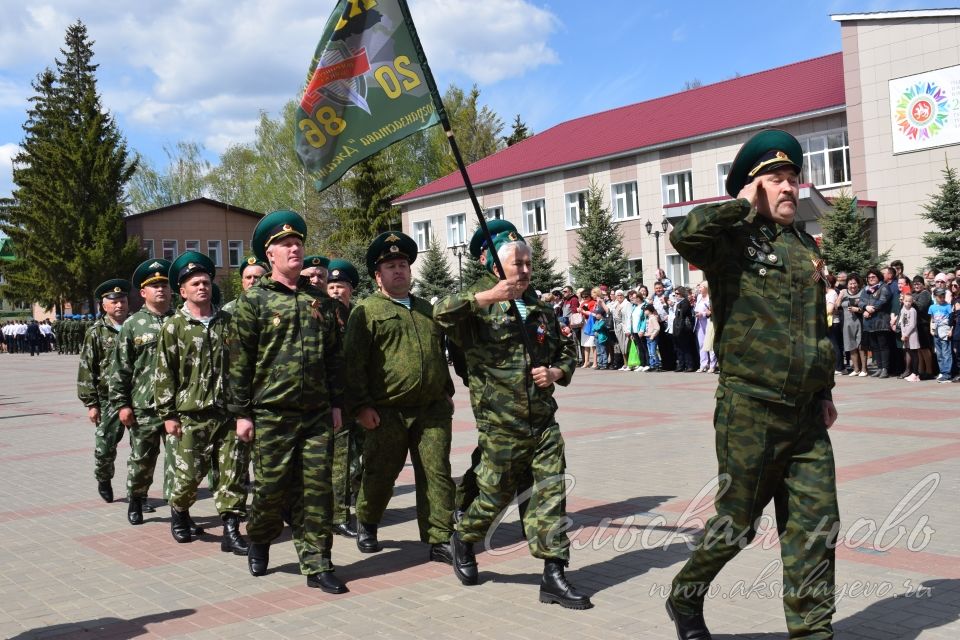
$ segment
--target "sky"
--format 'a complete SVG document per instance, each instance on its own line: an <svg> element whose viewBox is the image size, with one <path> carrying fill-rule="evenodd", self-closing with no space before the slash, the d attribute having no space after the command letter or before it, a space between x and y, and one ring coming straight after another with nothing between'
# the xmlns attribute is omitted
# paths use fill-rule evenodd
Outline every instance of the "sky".
<svg viewBox="0 0 960 640"><path fill-rule="evenodd" d="M681 91L688 80L712 83L841 50L840 27L830 14L944 7L960 5L877 0L797 0L791 3L617 0L407 0L438 87L478 85L482 101L502 117L506 135L516 114L536 133L569 119ZM251 141L261 110L275 116L283 104L296 96L335 0L0 0L0 195L12 194L11 157L17 153L34 78L59 57L67 26L80 19L92 40L102 105L111 112L130 147L161 169L168 163L165 150L182 141L200 143L213 163L229 145Z"/></svg>

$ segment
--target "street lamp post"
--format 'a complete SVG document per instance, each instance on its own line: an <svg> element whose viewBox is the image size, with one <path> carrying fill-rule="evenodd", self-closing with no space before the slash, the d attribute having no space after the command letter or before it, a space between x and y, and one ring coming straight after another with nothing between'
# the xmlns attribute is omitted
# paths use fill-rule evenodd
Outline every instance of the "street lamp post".
<svg viewBox="0 0 960 640"><path fill-rule="evenodd" d="M661 222L661 226L662 230L653 231L653 224L648 220L646 221L645 226L648 235L653 235L655 239L657 270L659 271L661 267L659 251L659 239L661 235L665 234L668 228L668 221L664 217Z"/></svg>
<svg viewBox="0 0 960 640"><path fill-rule="evenodd" d="M462 292L463 283L462 264L462 258L467 252L467 248L465 244L458 244L449 248L458 259L458 271L459 287L458 292Z"/></svg>

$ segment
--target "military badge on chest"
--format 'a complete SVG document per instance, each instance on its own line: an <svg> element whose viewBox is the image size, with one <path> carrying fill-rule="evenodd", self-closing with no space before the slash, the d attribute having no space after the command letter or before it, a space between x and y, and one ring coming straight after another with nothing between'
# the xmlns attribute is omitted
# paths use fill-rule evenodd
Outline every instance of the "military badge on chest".
<svg viewBox="0 0 960 640"><path fill-rule="evenodd" d="M541 319L537 326L536 331L536 342L541 345L545 343L547 332L547 325L545 320Z"/></svg>

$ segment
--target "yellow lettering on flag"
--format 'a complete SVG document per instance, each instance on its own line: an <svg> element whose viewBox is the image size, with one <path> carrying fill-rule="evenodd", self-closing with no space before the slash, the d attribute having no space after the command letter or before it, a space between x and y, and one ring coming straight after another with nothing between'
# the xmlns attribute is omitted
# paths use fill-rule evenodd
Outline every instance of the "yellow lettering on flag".
<svg viewBox="0 0 960 640"><path fill-rule="evenodd" d="M377 0L348 0L349 11L345 12L345 16L341 16L334 30L339 30L346 26L349 20L359 15L364 11L370 10L377 5Z"/></svg>

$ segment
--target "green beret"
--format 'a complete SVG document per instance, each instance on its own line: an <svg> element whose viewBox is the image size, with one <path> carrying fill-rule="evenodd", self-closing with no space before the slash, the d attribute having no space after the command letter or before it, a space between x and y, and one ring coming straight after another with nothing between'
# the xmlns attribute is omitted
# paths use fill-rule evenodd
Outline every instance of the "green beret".
<svg viewBox="0 0 960 640"><path fill-rule="evenodd" d="M169 280L171 288L175 290L179 290L180 283L191 275L198 272L207 273L212 280L216 274L215 266L212 261L207 255L194 251L186 251L175 259L171 265L169 271Z"/></svg>
<svg viewBox="0 0 960 640"><path fill-rule="evenodd" d="M481 227L478 227L475 231L469 244L470 253L474 258L479 259L482 251L486 248L485 235ZM486 223L491 236L495 236L502 232L509 231L518 232L513 223L502 219L496 219Z"/></svg>
<svg viewBox="0 0 960 640"><path fill-rule="evenodd" d="M505 230L493 236L493 246L498 252L503 245L514 242L518 242L526 244L524 237L520 233L515 230ZM486 268L492 273L495 265L492 254L489 248L487 250L487 257Z"/></svg>
<svg viewBox="0 0 960 640"><path fill-rule="evenodd" d="M387 231L376 237L369 247L366 253L366 265L369 273L372 277L378 264L383 261L395 258L406 258L410 264L414 263L418 253L416 242L409 236L399 231Z"/></svg>
<svg viewBox="0 0 960 640"><path fill-rule="evenodd" d="M348 282L354 290L359 286L359 274L355 267L351 262L341 259L332 259L329 263L328 277L327 282Z"/></svg>
<svg viewBox="0 0 960 640"><path fill-rule="evenodd" d="M263 262L259 261L255 256L249 256L244 259L240 266L240 276L242 277L244 272L246 269L254 266L258 266L262 268L266 271L269 271L269 266Z"/></svg>
<svg viewBox="0 0 960 640"><path fill-rule="evenodd" d="M124 279L111 279L100 284L95 291L95 297L101 300L105 298L110 299L115 299L128 296L131 286L129 281Z"/></svg>
<svg viewBox="0 0 960 640"><path fill-rule="evenodd" d="M287 210L279 210L266 215L260 221L254 230L251 242L252 249L257 258L267 263L266 248L273 242L293 234L303 240L307 232L306 223L302 217L295 212Z"/></svg>
<svg viewBox="0 0 960 640"><path fill-rule="evenodd" d="M784 131L776 129L767 129L756 134L747 141L738 152L731 166L726 181L726 191L732 198L737 198L742 188L757 176L784 166L792 166L800 174L803 163L803 152L800 144L795 137Z"/></svg>
<svg viewBox="0 0 960 640"><path fill-rule="evenodd" d="M149 284L160 282L166 283L168 280L168 274L170 267L170 261L160 258L145 260L136 268L131 279L134 288L140 289Z"/></svg>
<svg viewBox="0 0 960 640"><path fill-rule="evenodd" d="M313 255L309 256L306 256L303 261L303 269L312 268L314 267L327 268L330 262L329 258L319 255Z"/></svg>

